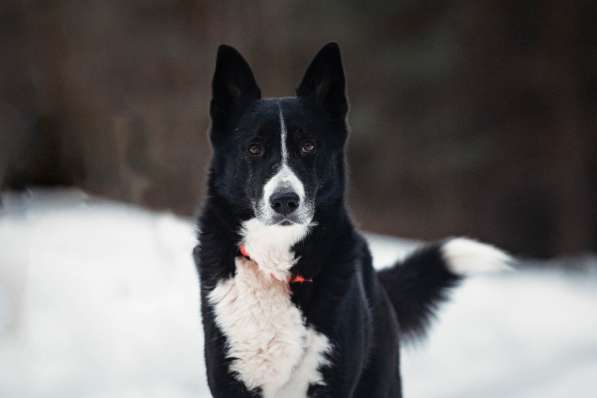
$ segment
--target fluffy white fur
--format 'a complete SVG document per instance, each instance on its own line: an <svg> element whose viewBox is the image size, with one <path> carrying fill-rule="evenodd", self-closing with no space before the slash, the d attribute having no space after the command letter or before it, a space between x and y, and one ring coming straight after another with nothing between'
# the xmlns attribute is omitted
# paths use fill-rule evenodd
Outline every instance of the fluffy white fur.
<svg viewBox="0 0 597 398"><path fill-rule="evenodd" d="M309 225L299 224L285 225L266 225L257 218L253 218L243 223L241 234L243 237L243 242L252 259L256 262L265 275L270 276L281 281L287 281L290 268L295 264L296 260L290 248L307 234L309 230Z"/></svg>
<svg viewBox="0 0 597 398"><path fill-rule="evenodd" d="M326 336L308 327L307 332L307 337L305 343L306 350L302 359L298 366L294 369L292 378L277 392L276 397L285 398L306 398L309 385L321 385L325 384L323 379L319 370L324 367L330 364L327 354L331 353L332 346Z"/></svg>
<svg viewBox="0 0 597 398"><path fill-rule="evenodd" d="M260 270L255 262L244 258L236 258L236 276L219 283L207 298L214 308L216 323L228 339L227 356L234 359L231 363L231 369L239 380L249 389L261 387L264 398L294 398L305 397L309 384L323 383L319 369L328 363L326 355L330 350L328 339L323 335L305 326L302 315L299 310L291 301L287 283L270 278Z"/></svg>
<svg viewBox="0 0 597 398"><path fill-rule="evenodd" d="M441 251L449 269L453 272L459 275L470 275L488 272L507 270L511 269L510 264L514 263L511 256L493 246L469 239L465 238L455 238L450 240L442 246Z"/></svg>

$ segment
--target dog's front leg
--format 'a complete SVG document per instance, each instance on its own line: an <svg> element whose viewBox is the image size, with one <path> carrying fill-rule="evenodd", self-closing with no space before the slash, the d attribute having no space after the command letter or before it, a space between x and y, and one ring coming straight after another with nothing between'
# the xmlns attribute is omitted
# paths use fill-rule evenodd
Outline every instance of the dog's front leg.
<svg viewBox="0 0 597 398"><path fill-rule="evenodd" d="M248 391L244 385L244 384L230 376L228 372L224 372L220 375L208 377L208 381L213 398L260 398L261 394L257 391Z"/></svg>
<svg viewBox="0 0 597 398"><path fill-rule="evenodd" d="M223 337L219 331L213 328L212 322L209 319L206 323L206 342L204 347L205 353L207 376L208 383L211 393L214 398L258 398L262 396L258 391L249 391L242 382L236 379L229 369L229 361L225 356Z"/></svg>

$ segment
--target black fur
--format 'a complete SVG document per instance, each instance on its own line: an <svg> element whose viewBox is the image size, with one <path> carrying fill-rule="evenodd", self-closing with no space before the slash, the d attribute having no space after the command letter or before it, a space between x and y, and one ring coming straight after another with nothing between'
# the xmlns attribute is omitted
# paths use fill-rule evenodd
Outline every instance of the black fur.
<svg viewBox="0 0 597 398"><path fill-rule="evenodd" d="M255 216L251 204L261 195L264 182L271 176L281 158L274 151L254 160L245 148L256 140L268 148L279 140L278 103L284 107L289 133L290 165L304 183L308 197L315 202L314 220L317 224L293 249L299 260L293 271L312 279L312 283L290 285L293 303L302 311L306 323L327 336L333 345L332 365L322 369L326 386L310 386L309 397L368 398L401 397L401 382L399 365L400 333L410 336L423 334L436 305L441 301L447 288L454 286L460 278L448 270L441 254L441 244L428 247L410 257L402 264L378 273L373 269L371 255L366 241L353 227L344 203L345 179L344 145L347 137L346 115L348 108L340 53L336 43L330 43L321 50L310 65L297 91L297 96L278 99L263 99L249 66L239 53L231 47L221 46L218 53L211 106L212 125L210 135L214 150L208 182L208 194L199 222L199 242L194 253L201 284L202 314L205 337L205 355L209 385L214 397L260 397L260 391L249 391L228 372L229 359L225 358L226 338L215 324L213 311L205 298L218 281L234 274L234 259L238 254L240 222ZM304 157L297 155L298 147L304 139L315 141L318 149L314 155Z"/></svg>

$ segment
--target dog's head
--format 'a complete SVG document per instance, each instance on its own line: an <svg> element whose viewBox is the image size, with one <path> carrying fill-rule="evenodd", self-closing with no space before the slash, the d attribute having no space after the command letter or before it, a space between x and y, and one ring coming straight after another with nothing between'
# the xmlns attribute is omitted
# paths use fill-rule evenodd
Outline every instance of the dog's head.
<svg viewBox="0 0 597 398"><path fill-rule="evenodd" d="M213 94L210 111L212 122L210 137L214 150L211 174L211 187L246 218L254 218L264 225L309 225L322 207L339 204L344 192L344 170L343 149L347 134L346 117L348 105L345 90L345 80L338 46L333 42L322 48L307 69L294 97L263 98L250 67L241 55L231 46L219 46L213 83Z"/></svg>

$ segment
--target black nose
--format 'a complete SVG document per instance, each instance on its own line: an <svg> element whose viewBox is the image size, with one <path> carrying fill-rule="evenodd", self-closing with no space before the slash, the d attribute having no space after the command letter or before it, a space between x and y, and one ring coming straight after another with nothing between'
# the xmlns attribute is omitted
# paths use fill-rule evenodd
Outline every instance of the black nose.
<svg viewBox="0 0 597 398"><path fill-rule="evenodd" d="M286 191L288 192L278 192L271 195L270 200L270 204L273 209L278 213L283 215L287 215L293 212L298 208L300 199L296 193Z"/></svg>

